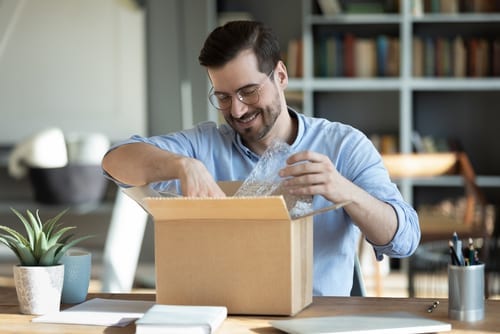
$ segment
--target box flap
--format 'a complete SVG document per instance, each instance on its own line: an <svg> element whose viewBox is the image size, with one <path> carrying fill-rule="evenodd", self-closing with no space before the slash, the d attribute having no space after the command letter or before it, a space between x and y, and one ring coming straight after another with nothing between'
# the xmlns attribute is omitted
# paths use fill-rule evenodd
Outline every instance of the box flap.
<svg viewBox="0 0 500 334"><path fill-rule="evenodd" d="M148 211L153 215L155 219L164 220L196 219L239 220L243 219L254 220L289 220L290 218L285 202L282 196L269 196L265 197L242 197L208 198L182 197L174 198L150 197L145 199L145 204Z"/></svg>

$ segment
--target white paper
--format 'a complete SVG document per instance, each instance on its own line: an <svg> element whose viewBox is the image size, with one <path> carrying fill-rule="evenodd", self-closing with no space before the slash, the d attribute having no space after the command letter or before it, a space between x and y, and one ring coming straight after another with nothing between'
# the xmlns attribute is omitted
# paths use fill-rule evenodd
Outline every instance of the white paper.
<svg viewBox="0 0 500 334"><path fill-rule="evenodd" d="M451 325L447 323L431 319L420 317L404 312L364 315L353 315L307 318L299 318L288 320L278 320L269 322L272 326L288 333L297 334L336 334L340 333L361 334L405 334L442 332L451 330Z"/></svg>
<svg viewBox="0 0 500 334"><path fill-rule="evenodd" d="M76 324L87 325L114 326L123 327L143 316L146 311L154 305L154 301L128 300L107 299L95 298L59 312L48 314L32 319L33 322L52 323Z"/></svg>

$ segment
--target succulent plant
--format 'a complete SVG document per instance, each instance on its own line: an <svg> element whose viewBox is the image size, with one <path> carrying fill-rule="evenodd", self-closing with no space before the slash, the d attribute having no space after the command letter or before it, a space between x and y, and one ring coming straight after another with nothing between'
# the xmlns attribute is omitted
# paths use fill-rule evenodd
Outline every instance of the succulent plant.
<svg viewBox="0 0 500 334"><path fill-rule="evenodd" d="M60 219L69 209L64 210L54 217L49 219L44 223L40 218L38 209L34 215L30 210L26 210L26 217L13 208L10 208L23 224L26 231L26 236L14 229L6 226L0 225L0 229L5 233L0 233L0 242L9 247L15 254L23 266L48 266L57 265L60 259L69 248L82 241L92 237L92 235L83 236L73 240L73 234L66 234L71 230L77 228L73 226L62 227L62 223L57 223Z"/></svg>

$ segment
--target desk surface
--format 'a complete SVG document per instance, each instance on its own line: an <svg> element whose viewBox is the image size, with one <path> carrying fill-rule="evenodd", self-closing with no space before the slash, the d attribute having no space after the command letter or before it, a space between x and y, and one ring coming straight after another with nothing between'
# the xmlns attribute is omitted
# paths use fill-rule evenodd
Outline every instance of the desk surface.
<svg viewBox="0 0 500 334"><path fill-rule="evenodd" d="M384 312L405 311L420 316L451 323L452 331L446 333L476 334L498 333L500 326L500 300L486 300L486 315L484 320L473 323L450 321L447 316L447 299L440 299L440 305L431 313L427 312L428 307L433 303L434 299L414 298L383 298L361 297L315 297L312 305L301 312L296 317L328 316ZM30 322L33 316L19 314L19 311L15 289L11 288L0 288L0 333L28 333L104 333L108 334L117 333L135 333L135 325L131 324L125 328L113 327L71 325L34 323ZM231 334L254 333L261 334L284 333L269 326L268 321L272 319L286 319L286 317L252 316L229 316L220 329L216 334ZM155 294L90 294L89 298L98 297L103 298L149 300L154 300Z"/></svg>

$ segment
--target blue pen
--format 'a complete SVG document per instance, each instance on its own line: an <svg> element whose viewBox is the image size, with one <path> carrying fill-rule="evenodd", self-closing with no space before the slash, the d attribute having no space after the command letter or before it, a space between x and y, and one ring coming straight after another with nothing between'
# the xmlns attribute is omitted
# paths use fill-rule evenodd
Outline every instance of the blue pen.
<svg viewBox="0 0 500 334"><path fill-rule="evenodd" d="M452 241L449 241L449 247L451 260L451 264L454 265L460 266L459 260L458 258Z"/></svg>
<svg viewBox="0 0 500 334"><path fill-rule="evenodd" d="M452 242L453 240L453 246L458 260L458 264L459 266L463 266L465 261L463 255L462 244L461 240L459 240L457 232L454 232Z"/></svg>

